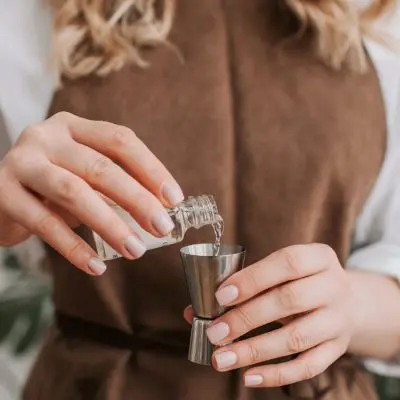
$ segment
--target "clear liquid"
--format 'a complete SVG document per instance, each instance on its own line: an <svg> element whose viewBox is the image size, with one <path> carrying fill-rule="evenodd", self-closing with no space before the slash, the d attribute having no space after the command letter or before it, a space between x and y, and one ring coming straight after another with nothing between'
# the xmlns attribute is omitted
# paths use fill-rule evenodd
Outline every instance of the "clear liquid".
<svg viewBox="0 0 400 400"><path fill-rule="evenodd" d="M224 225L222 217L218 215L217 222L214 224L212 226L215 236L214 251L214 256L218 256L219 254L221 242L221 237L222 239Z"/></svg>

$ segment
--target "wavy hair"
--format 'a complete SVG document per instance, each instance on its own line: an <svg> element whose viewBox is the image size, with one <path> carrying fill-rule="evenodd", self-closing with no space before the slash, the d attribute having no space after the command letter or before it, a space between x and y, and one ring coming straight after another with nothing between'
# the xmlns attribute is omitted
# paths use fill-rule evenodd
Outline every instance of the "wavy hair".
<svg viewBox="0 0 400 400"><path fill-rule="evenodd" d="M127 64L135 64L142 68L149 66L141 53L142 47L169 43L168 38L173 23L176 0L50 0L54 10L54 29L53 52L57 75L73 79L89 75L105 76L120 69ZM367 60L362 41L362 35L372 32L373 22L394 4L396 0L374 0L368 8L361 10L357 1L345 0L278 0L284 2L299 21L301 32L310 29L314 31L314 42L316 54L328 65L336 70L345 66L358 73L367 69Z"/></svg>

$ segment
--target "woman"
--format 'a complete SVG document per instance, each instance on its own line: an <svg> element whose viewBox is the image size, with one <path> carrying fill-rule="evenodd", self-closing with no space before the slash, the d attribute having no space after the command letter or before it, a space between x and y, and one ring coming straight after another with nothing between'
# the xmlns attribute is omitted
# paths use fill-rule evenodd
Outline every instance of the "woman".
<svg viewBox="0 0 400 400"><path fill-rule="evenodd" d="M35 234L48 243L55 285L54 298L57 319L33 371L24 394L24 399L283 399L287 398L338 399L376 399L372 381L355 356L391 362L399 356L400 308L397 263L400 258L400 239L394 225L398 218L398 132L394 134L395 74L390 79L391 97L379 80L378 45L369 44L367 50L361 36L393 2L386 0L377 1L361 15L354 3L338 0L310 2L300 0L204 1L195 4L190 0L140 1L54 1L56 66L63 85L55 94L47 121L27 127L0 166L0 243L11 247ZM246 245L249 266L225 282L215 294L219 302L233 308L209 327L208 337L217 347L213 357L215 369L193 366L186 361L189 327L180 315L188 302L177 246L144 253L145 245L107 206L111 200L129 211L147 231L163 237L173 228L164 207L173 207L183 199L183 194L215 193L226 227L223 241ZM104 264L86 242L91 242L93 229L125 257ZM200 232L188 236L188 243L204 239ZM190 322L190 307L184 313Z"/></svg>

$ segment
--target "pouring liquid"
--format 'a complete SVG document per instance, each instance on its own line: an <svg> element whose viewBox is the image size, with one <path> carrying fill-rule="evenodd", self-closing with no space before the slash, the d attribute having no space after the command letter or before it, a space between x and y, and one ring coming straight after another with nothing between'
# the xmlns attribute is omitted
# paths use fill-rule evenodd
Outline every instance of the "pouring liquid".
<svg viewBox="0 0 400 400"><path fill-rule="evenodd" d="M218 219L217 223L213 224L212 226L215 236L215 242L213 246L214 253L214 257L219 255L220 248L224 225L223 220L221 216L219 216Z"/></svg>

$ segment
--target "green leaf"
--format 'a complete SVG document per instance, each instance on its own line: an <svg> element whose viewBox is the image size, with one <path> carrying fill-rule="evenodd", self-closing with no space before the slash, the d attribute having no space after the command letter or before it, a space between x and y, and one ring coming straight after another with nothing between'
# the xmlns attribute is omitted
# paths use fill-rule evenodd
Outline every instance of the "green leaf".
<svg viewBox="0 0 400 400"><path fill-rule="evenodd" d="M7 251L3 260L3 268L11 270L12 280L8 286L0 294L0 344L3 342L9 342L14 351L15 355L20 355L31 349L38 342L48 325L48 315L44 312L49 300L51 293L51 287L50 280L43 279L37 275L24 271L17 258L11 251Z"/></svg>
<svg viewBox="0 0 400 400"><path fill-rule="evenodd" d="M18 311L19 313L18 307L5 307L0 309L0 342L2 342L7 339L18 317Z"/></svg>
<svg viewBox="0 0 400 400"><path fill-rule="evenodd" d="M37 301L32 304L25 310L24 315L25 319L29 322L27 329L17 342L14 350L16 355L20 355L24 353L30 349L37 342L38 338L42 321L41 319L42 313L42 301Z"/></svg>
<svg viewBox="0 0 400 400"><path fill-rule="evenodd" d="M4 261L4 265L7 269L16 270L22 270L22 267L18 259L15 254L13 254L10 250L8 253L7 251Z"/></svg>
<svg viewBox="0 0 400 400"><path fill-rule="evenodd" d="M400 397L400 380L395 378L380 376L375 376L375 380L380 400L398 400Z"/></svg>

